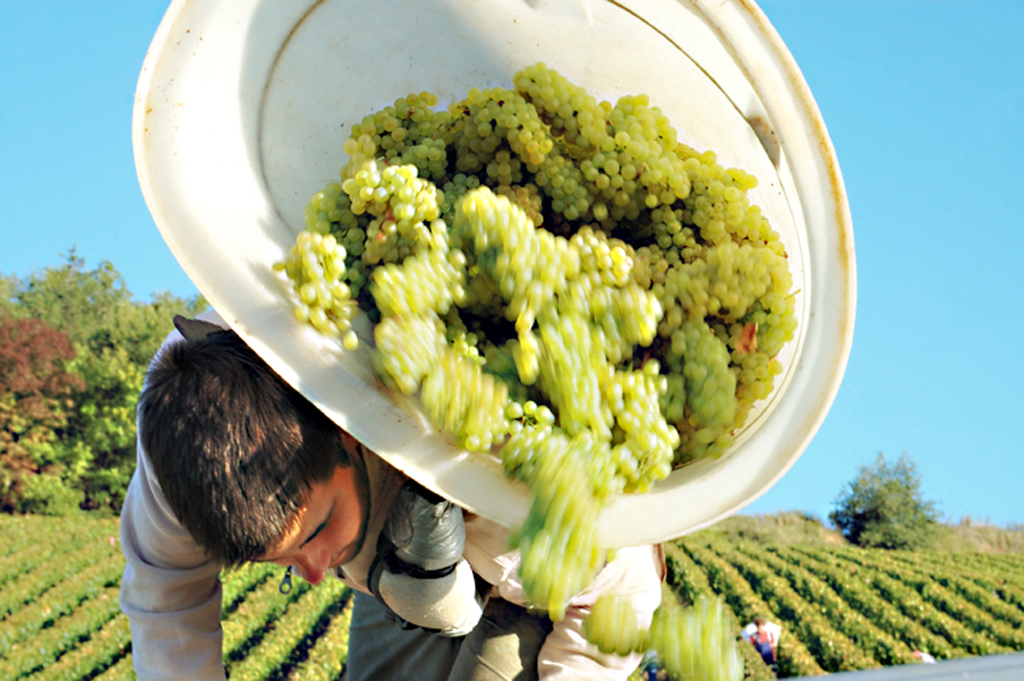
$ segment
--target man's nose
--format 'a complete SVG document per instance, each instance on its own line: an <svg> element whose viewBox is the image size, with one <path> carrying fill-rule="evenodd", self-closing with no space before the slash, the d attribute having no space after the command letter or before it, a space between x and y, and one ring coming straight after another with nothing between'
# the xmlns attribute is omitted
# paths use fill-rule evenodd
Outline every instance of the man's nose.
<svg viewBox="0 0 1024 681"><path fill-rule="evenodd" d="M301 557L296 563L296 571L302 579L313 585L317 585L323 580L329 567L329 557L325 551L321 551L312 555Z"/></svg>

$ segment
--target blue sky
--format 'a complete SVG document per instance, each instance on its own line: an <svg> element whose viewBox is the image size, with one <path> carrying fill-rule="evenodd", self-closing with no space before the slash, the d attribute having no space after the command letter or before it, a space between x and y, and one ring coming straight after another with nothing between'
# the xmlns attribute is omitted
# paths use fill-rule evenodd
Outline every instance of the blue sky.
<svg viewBox="0 0 1024 681"><path fill-rule="evenodd" d="M1019 205L1024 179L1024 5L1017 0L881 1L766 0L760 4L799 63L822 112L836 148L852 205L858 271L858 307L854 344L844 383L817 437L787 475L744 512L803 510L825 517L844 486L881 451L893 461L904 450L918 465L924 493L950 521L966 516L1000 525L1024 522L1022 423L1024 419L1024 214ZM164 289L187 297L197 292L164 245L146 209L135 176L130 131L134 89L145 52L168 3L163 0L0 0L0 274L22 276L57 263L74 246L90 267L110 260L141 301Z"/></svg>

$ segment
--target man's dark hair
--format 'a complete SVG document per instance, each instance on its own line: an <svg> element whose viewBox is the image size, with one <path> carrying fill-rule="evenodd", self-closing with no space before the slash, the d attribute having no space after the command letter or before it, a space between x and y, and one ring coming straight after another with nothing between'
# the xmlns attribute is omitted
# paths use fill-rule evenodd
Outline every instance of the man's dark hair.
<svg viewBox="0 0 1024 681"><path fill-rule="evenodd" d="M265 554L277 544L296 518L311 485L330 479L337 465L349 465L337 426L278 375L232 331L216 331L207 336L166 346L151 365L139 404L139 437L173 513L201 547L226 566L236 566Z"/></svg>

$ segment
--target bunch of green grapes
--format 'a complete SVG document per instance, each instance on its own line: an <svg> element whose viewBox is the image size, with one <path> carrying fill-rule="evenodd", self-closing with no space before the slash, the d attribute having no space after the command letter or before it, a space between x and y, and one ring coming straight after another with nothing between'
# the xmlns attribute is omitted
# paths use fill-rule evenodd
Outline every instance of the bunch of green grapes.
<svg viewBox="0 0 1024 681"><path fill-rule="evenodd" d="M375 324L374 367L390 387L421 398L426 414L468 450L497 452L509 477L526 483L534 499L529 516L517 536L527 594L557 618L605 559L593 525L613 495L647 490L689 460L722 455L756 403L770 394L782 367L775 356L796 333L795 304L785 247L749 194L758 182L743 170L722 168L713 152L682 146L666 116L643 95L624 96L614 103L600 101L542 63L515 73L511 88L473 89L441 111L432 93L411 94L352 125L340 178L314 194L305 210L306 229L282 268L294 284L298 318L352 345L351 314L357 305Z"/></svg>
<svg viewBox="0 0 1024 681"><path fill-rule="evenodd" d="M584 622L584 630L588 640L605 653L623 655L655 650L671 678L693 681L737 681L743 677L743 664L737 647L734 624L728 616L721 600L704 598L685 609L664 604L656 610L647 629L642 628L630 603L625 599L607 595L599 598Z"/></svg>
<svg viewBox="0 0 1024 681"><path fill-rule="evenodd" d="M325 335L341 338L346 348L355 349L358 341L350 326L358 308L352 297L351 290L344 280L347 269L346 260L347 251L332 234L322 234L316 231L302 231L285 260L275 264L275 269L285 272L292 283L297 300L294 310L297 321L308 323Z"/></svg>

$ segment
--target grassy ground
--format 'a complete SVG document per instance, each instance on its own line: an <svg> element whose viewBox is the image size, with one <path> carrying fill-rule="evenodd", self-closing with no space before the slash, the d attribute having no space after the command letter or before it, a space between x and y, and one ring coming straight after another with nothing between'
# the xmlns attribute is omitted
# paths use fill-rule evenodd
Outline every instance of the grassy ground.
<svg viewBox="0 0 1024 681"><path fill-rule="evenodd" d="M726 519L699 534L731 541L748 541L771 546L793 546L834 547L847 546L849 542L837 531L828 527L817 517L796 510L772 514L738 515ZM1024 553L1024 527L1014 526L1003 528L975 521L968 517L954 524L948 523L940 524L934 544L928 548L932 550L955 553L983 553L987 554Z"/></svg>

